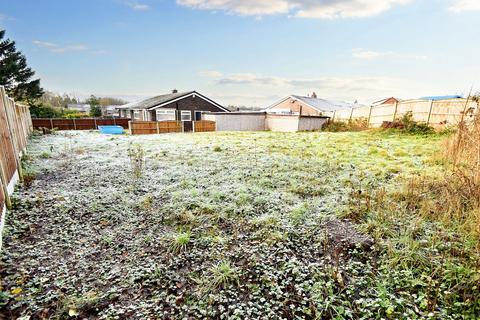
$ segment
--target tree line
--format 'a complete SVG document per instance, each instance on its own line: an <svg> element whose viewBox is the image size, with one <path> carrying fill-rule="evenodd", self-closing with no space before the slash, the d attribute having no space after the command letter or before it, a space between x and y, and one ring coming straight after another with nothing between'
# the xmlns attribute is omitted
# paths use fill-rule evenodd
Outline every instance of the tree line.
<svg viewBox="0 0 480 320"><path fill-rule="evenodd" d="M32 117L64 117L69 118L76 117L89 116L98 117L102 116L102 107L113 105L121 105L127 103L120 99L109 97L97 97L92 95L87 99L81 100L68 94L59 94L44 90L41 86L40 79L35 77L35 72L28 66L26 57L16 48L15 41L5 37L6 31L0 29L0 85L4 86L7 94L18 102L24 103L30 106L30 110ZM69 109L68 105L86 104L90 105L89 115L74 109Z"/></svg>

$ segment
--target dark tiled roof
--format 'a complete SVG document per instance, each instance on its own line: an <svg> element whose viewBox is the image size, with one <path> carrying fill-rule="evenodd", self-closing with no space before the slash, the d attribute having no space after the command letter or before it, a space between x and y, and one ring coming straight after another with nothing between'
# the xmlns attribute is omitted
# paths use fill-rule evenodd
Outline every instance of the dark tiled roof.
<svg viewBox="0 0 480 320"><path fill-rule="evenodd" d="M194 93L196 91L189 91L185 92L182 92L166 94L157 96L143 100L126 104L118 107L118 109L148 109L175 99Z"/></svg>

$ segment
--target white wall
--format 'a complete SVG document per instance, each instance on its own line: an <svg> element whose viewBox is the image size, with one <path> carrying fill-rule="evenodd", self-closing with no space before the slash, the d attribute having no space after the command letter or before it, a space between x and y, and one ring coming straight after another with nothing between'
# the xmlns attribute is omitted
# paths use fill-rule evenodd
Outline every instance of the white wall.
<svg viewBox="0 0 480 320"><path fill-rule="evenodd" d="M275 115L269 114L266 118L266 129L271 131L280 132L294 132L298 131L299 125L299 116L279 115Z"/></svg>
<svg viewBox="0 0 480 320"><path fill-rule="evenodd" d="M210 120L216 122L216 131L265 131L265 113L240 113L210 114L206 113L202 115L204 120Z"/></svg>
<svg viewBox="0 0 480 320"><path fill-rule="evenodd" d="M328 122L328 118L308 117L300 117L299 122L298 131L309 131L320 130L323 126L325 124Z"/></svg>

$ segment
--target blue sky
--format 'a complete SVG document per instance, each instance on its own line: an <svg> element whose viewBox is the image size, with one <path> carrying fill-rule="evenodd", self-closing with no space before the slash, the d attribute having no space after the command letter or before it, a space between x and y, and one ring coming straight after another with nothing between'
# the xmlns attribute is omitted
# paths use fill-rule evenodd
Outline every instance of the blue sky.
<svg viewBox="0 0 480 320"><path fill-rule="evenodd" d="M480 85L477 80L480 70L480 0L175 0L0 0L0 25L26 55L30 64L41 78L44 89L61 93L65 92L83 96L91 93L134 99L168 92L172 89L200 91L226 105L266 106L285 95L315 92L320 97L367 103L388 96L411 98L428 95L468 93L471 87Z"/></svg>

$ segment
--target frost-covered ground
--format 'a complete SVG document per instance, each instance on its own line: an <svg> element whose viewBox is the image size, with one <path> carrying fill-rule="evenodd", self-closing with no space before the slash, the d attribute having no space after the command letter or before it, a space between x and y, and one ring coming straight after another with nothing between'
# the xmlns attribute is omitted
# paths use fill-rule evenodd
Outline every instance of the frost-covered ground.
<svg viewBox="0 0 480 320"><path fill-rule="evenodd" d="M93 132L76 131L33 137L29 146L29 155L25 160L27 174L37 173L31 185L20 188L14 195L15 209L8 213L0 271L1 280L0 307L5 318L31 315L31 319L54 317L145 319L150 318L303 318L362 317L366 319L389 313L372 287L375 282L377 245L368 236L356 231L354 224L342 217L348 216L349 200L355 193L366 188L396 188L397 176L417 174L437 168L431 156L438 147L439 138L371 133L230 133L174 134L143 136L106 136Z"/></svg>

